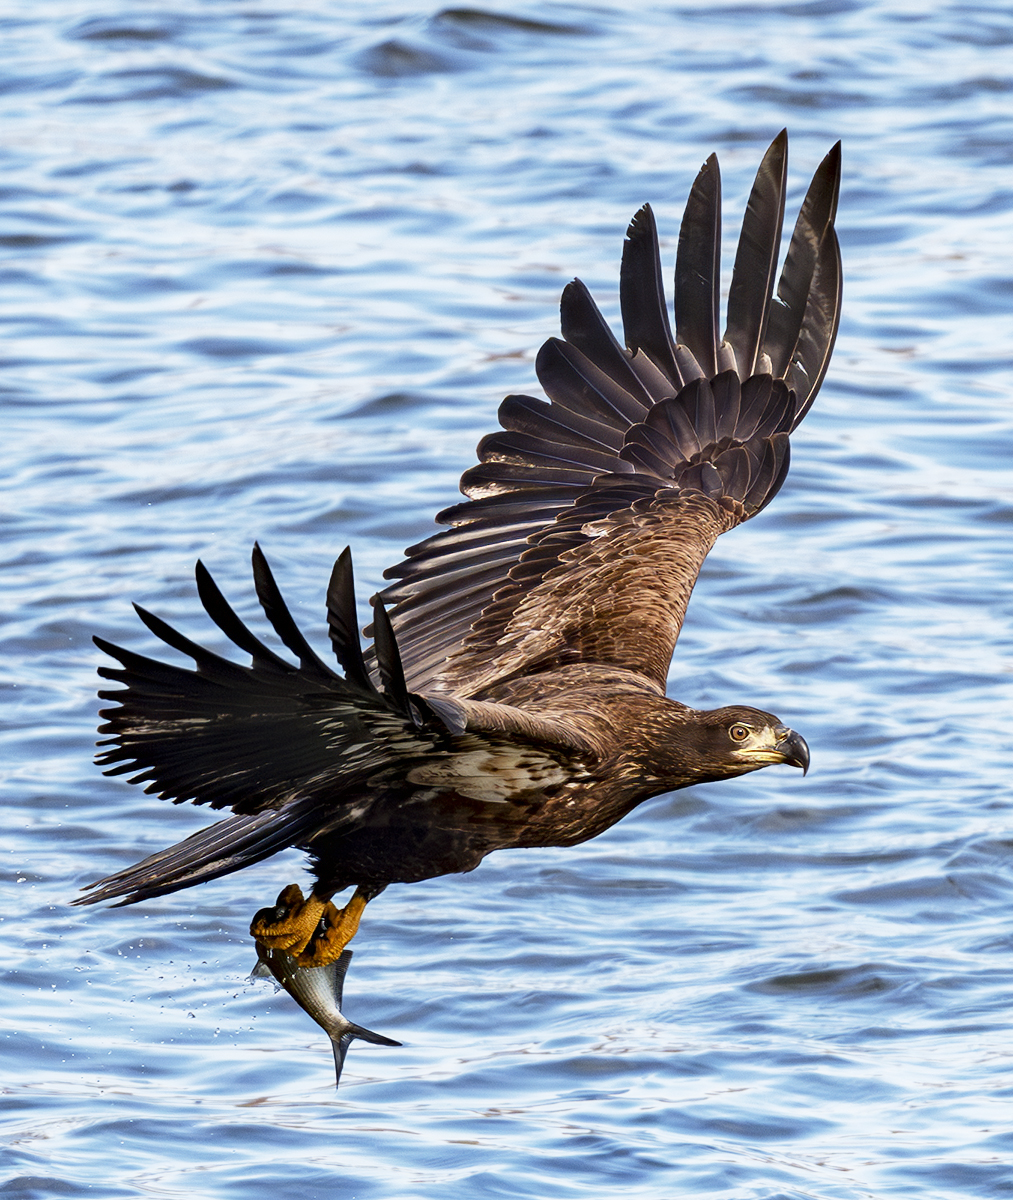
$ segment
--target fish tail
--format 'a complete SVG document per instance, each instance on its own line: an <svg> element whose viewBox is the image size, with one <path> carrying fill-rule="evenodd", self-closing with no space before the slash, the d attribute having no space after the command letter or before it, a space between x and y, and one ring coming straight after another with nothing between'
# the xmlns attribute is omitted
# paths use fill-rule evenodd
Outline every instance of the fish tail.
<svg viewBox="0 0 1013 1200"><path fill-rule="evenodd" d="M331 1038L336 1077L335 1082L335 1088L339 1085L342 1072L348 1048L351 1042L356 1038L376 1044L391 1046L399 1046L403 1044L354 1024L352 1024L342 1034Z"/></svg>
<svg viewBox="0 0 1013 1200"><path fill-rule="evenodd" d="M373 1044L398 1047L403 1044L353 1023L350 1027L341 1037L350 1039L357 1038Z"/></svg>

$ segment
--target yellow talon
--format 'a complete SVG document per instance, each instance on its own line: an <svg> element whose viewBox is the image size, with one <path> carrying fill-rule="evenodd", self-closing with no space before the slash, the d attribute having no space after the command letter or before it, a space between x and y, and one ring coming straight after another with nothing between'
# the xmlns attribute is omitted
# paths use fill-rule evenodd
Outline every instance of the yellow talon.
<svg viewBox="0 0 1013 1200"><path fill-rule="evenodd" d="M313 893L306 899L297 885L289 885L279 895L275 906L259 910L251 923L250 933L262 947L284 951L294 957L301 967L317 967L335 961L355 934L369 897L361 888L357 889L344 908L339 911L331 901L322 901Z"/></svg>
<svg viewBox="0 0 1013 1200"><path fill-rule="evenodd" d="M335 961L357 932L360 920L368 899L358 887L343 909L337 910L333 904L328 904L324 914L324 927L297 958L299 965L305 967L317 967Z"/></svg>

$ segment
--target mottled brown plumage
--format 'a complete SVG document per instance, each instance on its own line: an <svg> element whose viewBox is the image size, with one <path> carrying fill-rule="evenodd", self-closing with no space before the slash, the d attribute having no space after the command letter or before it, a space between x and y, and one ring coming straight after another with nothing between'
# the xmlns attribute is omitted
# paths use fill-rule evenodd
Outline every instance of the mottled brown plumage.
<svg viewBox="0 0 1013 1200"><path fill-rule="evenodd" d="M786 137L782 132L766 153L750 197L733 271L725 336L718 336L720 183L716 158L708 158L692 190L680 232L676 271L675 338L665 306L655 220L646 205L629 226L619 284L626 347L616 340L581 283L567 285L561 304L563 340L549 339L535 366L549 401L511 395L500 408L500 430L481 441L478 464L461 479L467 500L437 517L447 528L409 551L374 604L373 645L364 653L357 631L349 552L339 558L328 593L328 619L340 675L318 658L295 626L259 548L253 553L256 591L270 623L299 665L271 651L238 618L199 563L198 590L208 614L252 662L242 667L211 653L138 608L147 627L197 663L193 672L96 640L122 666L99 671L126 687L109 693L101 763L163 797L231 808L234 816L103 881L80 904L115 897L127 904L226 874L292 845L312 856L317 885L301 916L265 909L253 926L262 944L290 947L307 962L336 957L343 935L310 943L321 913L334 924L330 895L356 885L353 928L366 901L388 885L473 868L492 850L515 846L570 845L594 837L651 795L784 762L807 767L806 743L769 713L739 705L701 713L664 697L668 668L699 568L717 537L758 512L777 494L789 466L788 437L811 404L825 374L839 318L841 274L834 222L839 182L839 148L825 158L804 200L774 297L786 177Z"/></svg>

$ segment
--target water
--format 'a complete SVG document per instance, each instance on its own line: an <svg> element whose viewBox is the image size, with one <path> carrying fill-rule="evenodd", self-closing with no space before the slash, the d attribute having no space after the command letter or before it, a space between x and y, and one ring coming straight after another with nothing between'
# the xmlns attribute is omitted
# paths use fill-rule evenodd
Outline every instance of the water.
<svg viewBox="0 0 1013 1200"><path fill-rule="evenodd" d="M602 4L500 3L488 8L180 0L174 5L57 0L4 9L0 217L4 484L3 969L3 1195L381 1200L695 1196L739 1200L1013 1196L1013 1045L1010 581L1013 138L1013 19L1002 3ZM846 272L845 321L825 389L798 434L790 480L769 511L722 540L707 562L673 668L672 693L692 705L756 702L804 732L814 755L809 777L781 769L656 800L585 847L494 855L475 874L391 889L366 913L345 998L351 1018L406 1042L400 1050L354 1044L337 1094L325 1037L287 997L250 982L249 916L302 871L295 852L203 887L124 910L69 910L76 888L202 826L208 815L163 804L94 769L96 632L144 651L156 646L128 607L134 599L217 647L191 582L198 555L257 628L247 555L260 538L302 626L324 647L323 591L333 557L351 542L363 598L447 502L504 393L532 390L536 346L556 329L560 287L579 273L614 320L622 231L643 200L654 203L670 260L686 190L704 156L720 152L731 237L762 149L783 124L790 128L792 201L832 141L845 140L840 225Z"/></svg>

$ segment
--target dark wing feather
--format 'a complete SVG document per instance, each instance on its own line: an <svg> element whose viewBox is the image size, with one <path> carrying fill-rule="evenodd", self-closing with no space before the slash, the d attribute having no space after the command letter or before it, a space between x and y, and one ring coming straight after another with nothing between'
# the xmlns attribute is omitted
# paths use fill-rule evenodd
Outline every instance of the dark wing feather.
<svg viewBox="0 0 1013 1200"><path fill-rule="evenodd" d="M761 164L748 201L736 254L729 294L725 339L734 349L738 371L743 379L754 373L766 329L780 245L785 203L787 160L787 134L783 129L767 152Z"/></svg>
<svg viewBox="0 0 1013 1200"><path fill-rule="evenodd" d="M721 185L717 157L711 154L701 169L692 187L680 228L675 277L675 309L677 342L688 349L707 378L717 373L718 326L721 226Z"/></svg>
<svg viewBox="0 0 1013 1200"><path fill-rule="evenodd" d="M628 351L616 339L582 283L567 284L560 303L563 340L551 339L540 349L535 368L551 403L509 396L499 412L504 432L482 440L479 465L464 473L461 489L469 499L437 516L448 529L407 550L406 560L386 573L394 581L382 592L400 648L409 688L477 695L508 674L595 655L604 662L642 662L634 646L649 645L649 672L660 685L698 566L717 533L765 507L784 480L788 462L787 438L822 383L840 315L840 257L832 227L840 175L839 146L830 152L811 183L793 234L775 299L771 294L783 218L786 139L781 133L768 150L754 184L736 258L727 321L729 349L718 345L720 183L716 158L709 159L694 184L681 229L676 274L676 343L673 347L660 281L656 226L649 208L636 214L624 251L621 304ZM642 589L616 565L621 554L665 576L667 593ZM636 605L651 614L656 634L636 622Z"/></svg>
<svg viewBox="0 0 1013 1200"><path fill-rule="evenodd" d="M373 602L375 615L373 625L375 650L378 670L383 686L383 693L395 710L405 718L412 719L409 695L396 638L383 602L377 596Z"/></svg>
<svg viewBox="0 0 1013 1200"><path fill-rule="evenodd" d="M252 556L253 573L257 596L268 619L283 644L299 658L301 673L328 683L337 678L336 673L323 663L309 645L293 619L286 605L259 544L255 544Z"/></svg>
<svg viewBox="0 0 1013 1200"><path fill-rule="evenodd" d="M833 348L840 316L841 277L840 254L833 228L840 188L841 148L838 142L825 157L814 176L800 209L778 285L777 296L771 308L763 348L771 363L771 373L776 377L786 377L791 370L801 337L818 336L823 369L805 377L805 390L799 392L799 421L804 416L814 399ZM818 333L809 326L818 311L822 313Z"/></svg>
<svg viewBox="0 0 1013 1200"><path fill-rule="evenodd" d="M673 381L680 381L680 374L675 360L674 345L665 302L660 253L656 222L650 205L644 205L629 225L623 251L620 279L620 298L625 340L632 356L640 349Z"/></svg>
<svg viewBox="0 0 1013 1200"><path fill-rule="evenodd" d="M373 689L364 661L358 627L354 589L354 580L350 547L346 547L334 564L327 594L327 612L329 635L333 651L344 673L346 681L368 693Z"/></svg>
<svg viewBox="0 0 1013 1200"><path fill-rule="evenodd" d="M655 396L634 368L629 357L623 350L596 305L585 285L579 280L574 280L564 288L560 301L561 326L564 342L580 353L586 360L595 364L639 405L641 412L632 415L635 420L654 403Z"/></svg>
<svg viewBox="0 0 1013 1200"><path fill-rule="evenodd" d="M551 337L541 348L536 358L536 374L546 394L557 405L592 417L608 425L617 425L620 429L641 418L657 397L642 395L646 390L640 377L631 369L628 375L623 371L617 379L610 374L611 356L604 362L596 362L565 342Z"/></svg>
<svg viewBox="0 0 1013 1200"><path fill-rule="evenodd" d="M841 310L843 277L839 245L835 229L829 226L824 233L819 248L806 305L806 313L791 364L786 374L786 380L800 398L799 412L796 418L796 425L809 409L824 379L838 331Z"/></svg>
<svg viewBox="0 0 1013 1200"><path fill-rule="evenodd" d="M202 562L198 559L195 571L198 595L207 613L232 642L252 657L254 665L262 670L273 669L286 675L291 669L291 665L264 645L245 625L228 603ZM189 650L182 651L190 655Z"/></svg>
<svg viewBox="0 0 1013 1200"><path fill-rule="evenodd" d="M258 594L275 630L301 660L297 667L269 651L234 615L202 567L202 592L217 622L254 660L245 668L201 647L152 614L137 609L148 628L170 646L194 659L196 671L164 663L96 638L96 644L122 665L98 669L102 677L126 686L99 694L117 705L102 711L104 740L98 760L110 774L129 774L148 791L178 802L189 800L242 814L256 814L310 799L337 805L381 765L430 751L441 735L438 730L417 730L389 626L383 626L378 654L385 691L375 689L363 667L351 598L339 564L337 588L332 589L331 635L349 677L343 678L319 660L298 630L259 549L253 558Z"/></svg>

